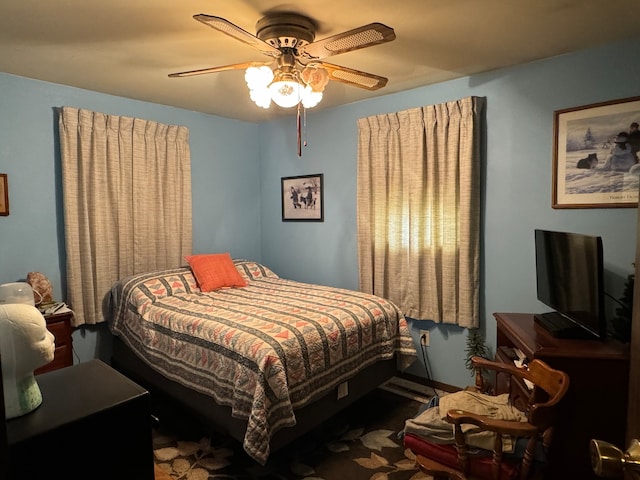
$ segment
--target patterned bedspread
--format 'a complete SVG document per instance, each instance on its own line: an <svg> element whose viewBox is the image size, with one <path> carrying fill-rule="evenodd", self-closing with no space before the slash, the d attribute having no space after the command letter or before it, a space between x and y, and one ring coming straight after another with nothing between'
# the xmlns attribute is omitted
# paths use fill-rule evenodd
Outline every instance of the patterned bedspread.
<svg viewBox="0 0 640 480"><path fill-rule="evenodd" d="M230 406L234 417L248 419L248 425L243 445L249 455L264 465L269 455L270 436L279 429L296 424L294 410L312 401L373 363L396 356L401 371L416 359L416 353L404 316L395 305L382 298L355 291L297 282L280 278L264 266L254 262L235 260L236 267L248 283L247 287L222 289L207 293L201 293L188 267L132 276L116 284L112 290L113 316L109 323L110 330L151 366L168 378L213 397L217 403Z"/></svg>

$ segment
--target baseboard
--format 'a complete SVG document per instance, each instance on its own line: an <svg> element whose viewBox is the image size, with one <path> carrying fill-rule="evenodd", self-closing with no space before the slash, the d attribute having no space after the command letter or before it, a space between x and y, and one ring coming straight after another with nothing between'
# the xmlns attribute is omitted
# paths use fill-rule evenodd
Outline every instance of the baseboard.
<svg viewBox="0 0 640 480"><path fill-rule="evenodd" d="M397 377L393 377L386 382L382 384L379 388L407 398L423 403L428 403L435 393L433 389L429 387Z"/></svg>
<svg viewBox="0 0 640 480"><path fill-rule="evenodd" d="M461 390L461 388L455 386L440 382L424 378L413 374L407 373L400 373L395 376L403 379L419 384L449 393L457 392Z"/></svg>

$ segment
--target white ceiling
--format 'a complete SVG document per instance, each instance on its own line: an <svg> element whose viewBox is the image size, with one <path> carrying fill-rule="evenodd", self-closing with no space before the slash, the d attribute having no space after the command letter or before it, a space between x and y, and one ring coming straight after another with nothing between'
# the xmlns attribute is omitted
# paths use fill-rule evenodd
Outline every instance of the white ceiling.
<svg viewBox="0 0 640 480"><path fill-rule="evenodd" d="M0 72L226 117L258 122L292 113L275 107L266 111L255 106L249 99L242 71L229 71L183 78L168 78L169 73L243 62L269 60L256 50L193 19L194 14L203 13L222 17L253 34L258 18L271 11L294 11L310 17L319 23L316 40L373 22L380 22L394 28L397 38L392 42L331 57L329 62L387 77L390 83L375 92L331 81L318 108L326 108L561 54L640 35L640 0L300 0L290 3L256 0L0 0Z"/></svg>

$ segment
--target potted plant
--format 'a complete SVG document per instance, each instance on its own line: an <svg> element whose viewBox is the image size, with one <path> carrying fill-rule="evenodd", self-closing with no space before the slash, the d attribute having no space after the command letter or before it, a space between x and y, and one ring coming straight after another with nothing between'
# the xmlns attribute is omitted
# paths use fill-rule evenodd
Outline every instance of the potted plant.
<svg viewBox="0 0 640 480"><path fill-rule="evenodd" d="M465 365L470 372L471 376L475 376L475 388L482 391L484 383L483 369L474 367L471 361L472 357L476 356L488 359L489 354L489 350L486 344L485 339L479 329L475 328L468 330L465 350L466 354Z"/></svg>
<svg viewBox="0 0 640 480"><path fill-rule="evenodd" d="M635 274L629 274L625 283L623 294L617 301L619 306L616 309L617 316L611 320L610 333L611 337L624 343L629 343L631 336L631 330L633 303L634 282L635 278Z"/></svg>

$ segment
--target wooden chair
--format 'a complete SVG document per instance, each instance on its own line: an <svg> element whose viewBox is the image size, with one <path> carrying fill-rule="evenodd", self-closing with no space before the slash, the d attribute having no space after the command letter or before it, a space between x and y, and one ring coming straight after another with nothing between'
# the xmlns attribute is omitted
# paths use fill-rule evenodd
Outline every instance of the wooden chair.
<svg viewBox="0 0 640 480"><path fill-rule="evenodd" d="M514 365L490 361L479 357L472 357L472 363L475 368L495 373L496 385L501 385L510 395L511 404L526 414L527 422L499 420L460 410L451 410L447 412L446 421L454 425L455 445L445 445L434 443L410 434L405 434L404 445L416 454L416 463L421 471L439 478L460 480L474 478L499 480L532 478L535 471L533 467L536 450L541 445L546 453L550 444L554 421L558 411L558 404L567 392L569 385L569 376L564 372L553 369L540 360L532 360L527 367L519 368ZM473 424L483 430L496 433L492 452L488 455L471 455L462 428L462 424ZM523 457L503 455L503 435L509 435L527 442ZM534 385L530 390L524 383L525 378ZM521 392L529 392L524 397Z"/></svg>

